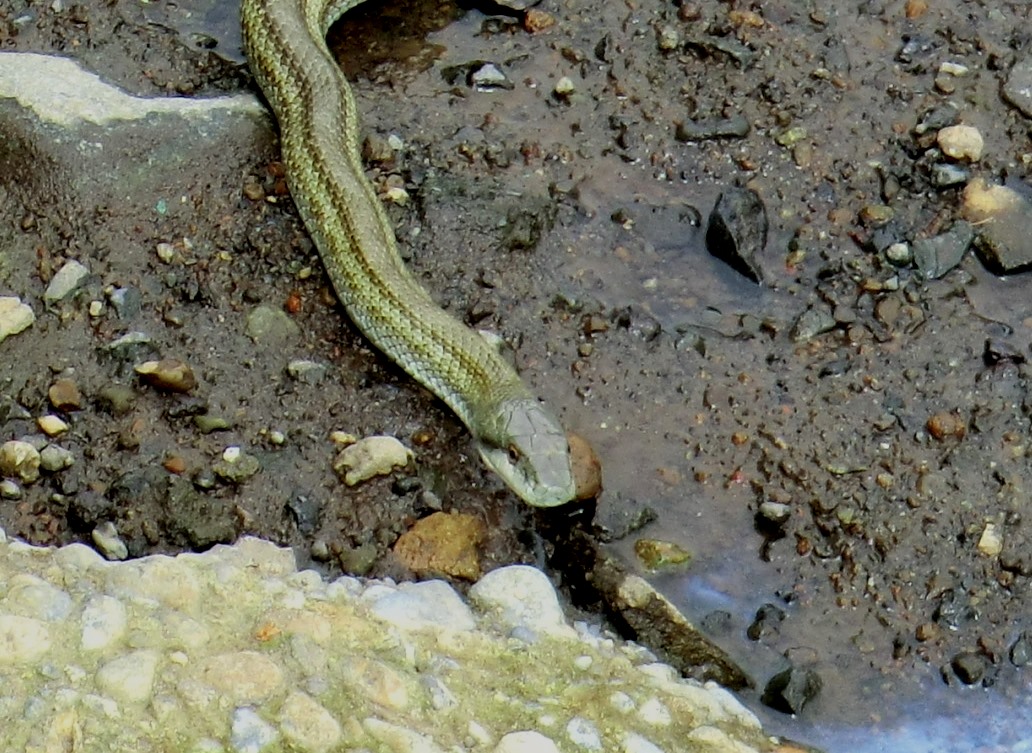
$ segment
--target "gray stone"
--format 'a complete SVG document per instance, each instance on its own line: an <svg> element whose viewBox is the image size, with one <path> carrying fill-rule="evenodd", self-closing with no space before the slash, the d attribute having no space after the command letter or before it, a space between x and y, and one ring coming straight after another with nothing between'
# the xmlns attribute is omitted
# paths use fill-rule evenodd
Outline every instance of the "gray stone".
<svg viewBox="0 0 1032 753"><path fill-rule="evenodd" d="M300 335L300 328L287 313L280 308L262 305L256 307L247 315L246 326L246 333L255 343L272 348L279 348L297 341Z"/></svg>
<svg viewBox="0 0 1032 753"><path fill-rule="evenodd" d="M929 279L938 279L957 266L970 246L974 237L974 230L970 223L963 221L958 221L951 226L949 230L934 237L915 240L912 245L915 266Z"/></svg>
<svg viewBox="0 0 1032 753"><path fill-rule="evenodd" d="M603 746L597 726L589 720L582 717L575 717L567 723L565 730L567 737L574 745L583 750L594 751L602 750Z"/></svg>
<svg viewBox="0 0 1032 753"><path fill-rule="evenodd" d="M664 753L663 750L643 736L634 732L628 732L624 736L621 742L622 746L622 753Z"/></svg>
<svg viewBox="0 0 1032 753"><path fill-rule="evenodd" d="M254 709L246 707L234 709L232 717L230 742L234 753L259 753L274 744L279 739L279 734L275 728L264 720Z"/></svg>
<svg viewBox="0 0 1032 753"><path fill-rule="evenodd" d="M74 464L74 456L72 452L59 446L51 444L44 448L40 453L40 465L41 469L50 473L55 473L68 468Z"/></svg>
<svg viewBox="0 0 1032 753"><path fill-rule="evenodd" d="M1032 118L1032 56L1028 56L1016 62L1009 73L1002 89L1003 98L1028 118Z"/></svg>

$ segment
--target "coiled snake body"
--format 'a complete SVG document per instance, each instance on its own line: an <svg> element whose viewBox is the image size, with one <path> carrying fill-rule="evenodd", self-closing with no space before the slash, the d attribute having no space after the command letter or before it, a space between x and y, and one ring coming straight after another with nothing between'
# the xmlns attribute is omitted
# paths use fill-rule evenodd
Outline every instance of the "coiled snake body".
<svg viewBox="0 0 1032 753"><path fill-rule="evenodd" d="M353 321L373 344L449 405L470 431L484 460L526 503L547 507L565 503L575 495L566 436L557 419L532 393L492 345L438 307L406 268L398 253L395 237L385 211L363 171L360 156L358 118L351 89L324 42L328 27L341 15L364 0L242 0L244 46L251 70L279 121L283 160L292 197L319 251L335 290Z"/></svg>

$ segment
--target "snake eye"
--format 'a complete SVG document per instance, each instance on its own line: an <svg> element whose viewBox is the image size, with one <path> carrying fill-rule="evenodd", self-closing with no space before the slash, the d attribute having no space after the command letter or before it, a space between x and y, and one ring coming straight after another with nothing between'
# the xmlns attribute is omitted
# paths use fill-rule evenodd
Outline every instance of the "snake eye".
<svg viewBox="0 0 1032 753"><path fill-rule="evenodd" d="M514 445L509 445L507 452L510 463L514 465L518 463L521 458L521 454L518 448Z"/></svg>

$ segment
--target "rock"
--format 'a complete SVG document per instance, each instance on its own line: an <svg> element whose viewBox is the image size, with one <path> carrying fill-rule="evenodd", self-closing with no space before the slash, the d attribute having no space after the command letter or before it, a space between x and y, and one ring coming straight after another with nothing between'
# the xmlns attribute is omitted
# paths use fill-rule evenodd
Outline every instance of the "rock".
<svg viewBox="0 0 1032 753"><path fill-rule="evenodd" d="M506 733L494 748L493 753L561 753L554 741L537 731L519 731Z"/></svg>
<svg viewBox="0 0 1032 753"><path fill-rule="evenodd" d="M1032 119L1032 56L1026 56L1015 63L1011 69L1002 88L1003 99L1013 106L1028 118Z"/></svg>
<svg viewBox="0 0 1032 753"><path fill-rule="evenodd" d="M148 361L136 366L135 370L146 383L160 390L178 393L185 393L194 389L197 385L197 381L191 368L188 364L177 359L163 359L159 361Z"/></svg>
<svg viewBox="0 0 1032 753"><path fill-rule="evenodd" d="M469 591L470 600L482 611L489 613L511 628L529 631L534 634L558 634L565 635L570 632L555 589L546 575L536 568L519 564L497 569L483 576Z"/></svg>
<svg viewBox="0 0 1032 753"><path fill-rule="evenodd" d="M301 359L296 359L289 362L287 366L287 372L295 380L304 384L315 385L320 383L325 377L328 371L328 366L317 362Z"/></svg>
<svg viewBox="0 0 1032 753"><path fill-rule="evenodd" d="M983 138L977 128L964 125L953 125L940 130L937 135L937 143L944 154L953 159L970 162L976 162L980 159L984 146Z"/></svg>
<svg viewBox="0 0 1032 753"><path fill-rule="evenodd" d="M579 500L596 499L602 490L602 471L601 462L591 445L584 438L572 432L568 432L567 436L570 452L571 463L575 485L575 498Z"/></svg>
<svg viewBox="0 0 1032 753"><path fill-rule="evenodd" d="M124 703L144 704L151 698L156 672L160 656L159 651L143 649L131 652L123 656L111 660L99 668L96 678L99 687L106 695Z"/></svg>
<svg viewBox="0 0 1032 753"><path fill-rule="evenodd" d="M73 294L84 284L90 273L87 267L75 260L68 260L53 277L45 291L43 297L45 302L48 306L61 301Z"/></svg>
<svg viewBox="0 0 1032 753"><path fill-rule="evenodd" d="M568 739L579 749L590 751L599 751L603 749L602 740L597 726L591 721L582 717L574 716L567 724L565 730Z"/></svg>
<svg viewBox="0 0 1032 753"><path fill-rule="evenodd" d="M4 611L48 622L59 622L67 618L72 608L72 600L67 592L33 575L20 574L10 578L6 584L8 589L3 600Z"/></svg>
<svg viewBox="0 0 1032 753"><path fill-rule="evenodd" d="M368 717L362 720L362 725L367 733L378 741L382 743L393 753L444 753L443 749L439 746L429 737L413 731L403 726L384 721L374 717Z"/></svg>
<svg viewBox="0 0 1032 753"><path fill-rule="evenodd" d="M474 581L481 573L479 547L486 535L486 528L479 518L467 514L438 512L420 520L397 539L392 550L401 563L418 574L425 575L442 574Z"/></svg>
<svg viewBox="0 0 1032 753"><path fill-rule="evenodd" d="M499 66L491 62L485 62L470 67L467 76L467 84L480 91L489 91L501 89L508 90L514 89L514 85L508 78Z"/></svg>
<svg viewBox="0 0 1032 753"><path fill-rule="evenodd" d="M957 677L963 684L970 685L980 682L985 675L987 667L986 660L982 655L972 652L961 652L951 659L950 666Z"/></svg>
<svg viewBox="0 0 1032 753"><path fill-rule="evenodd" d="M48 398L51 405L57 411L68 412L80 410L82 406L82 396L75 381L68 378L62 378L55 381L48 390Z"/></svg>
<svg viewBox="0 0 1032 753"><path fill-rule="evenodd" d="M230 446L223 451L221 459L214 464L212 469L216 476L233 484L241 484L256 474L261 470L261 465L257 458L243 451L240 447Z"/></svg>
<svg viewBox="0 0 1032 753"><path fill-rule="evenodd" d="M912 247L915 266L929 279L938 279L954 268L959 264L974 238L974 229L968 222L958 221L947 231L932 238L926 238L915 240Z"/></svg>
<svg viewBox="0 0 1032 753"><path fill-rule="evenodd" d="M241 707L233 710L230 735L230 742L234 753L261 753L266 750L278 740L279 734L275 728L264 720L256 711L248 707Z"/></svg>
<svg viewBox="0 0 1032 753"><path fill-rule="evenodd" d="M1003 547L1003 539L997 526L991 523L987 523L979 539L977 546L978 550L983 554L990 557L995 557L999 555Z"/></svg>
<svg viewBox="0 0 1032 753"><path fill-rule="evenodd" d="M59 417L51 414L40 416L37 420L37 424L42 431L49 437L53 437L68 431L69 425Z"/></svg>
<svg viewBox="0 0 1032 753"><path fill-rule="evenodd" d="M34 313L28 305L21 302L19 298L10 296L0 296L0 342L12 335L18 334L26 329L34 323L35 319Z"/></svg>
<svg viewBox="0 0 1032 753"><path fill-rule="evenodd" d="M710 215L706 237L706 244L711 254L727 263L739 272L758 284L763 281L763 272L758 260L766 244L768 223L765 207L759 195L753 190L735 187L726 190L720 195Z"/></svg>
<svg viewBox="0 0 1032 753"><path fill-rule="evenodd" d="M812 700L820 691L822 687L822 682L819 675L813 669L792 667L777 674L769 680L764 690L761 700L764 704L781 712L792 714L799 714L808 702Z"/></svg>
<svg viewBox="0 0 1032 753"><path fill-rule="evenodd" d="M646 569L653 571L687 564L691 559L691 553L675 543L653 539L643 539L636 540L634 547L635 554Z"/></svg>
<svg viewBox="0 0 1032 753"><path fill-rule="evenodd" d="M572 96L576 92L576 87L573 81L567 76L561 76L556 82L553 89L555 96L561 99L566 99Z"/></svg>
<svg viewBox="0 0 1032 753"><path fill-rule="evenodd" d="M284 738L302 751L309 753L327 753L337 746L342 736L341 726L328 710L306 693L295 691L287 696L279 710L280 726Z"/></svg>
<svg viewBox="0 0 1032 753"><path fill-rule="evenodd" d="M786 612L775 604L768 603L763 605L758 609L752 622L746 632L749 639L758 642L761 638L779 635L780 625L786 617Z"/></svg>
<svg viewBox="0 0 1032 753"><path fill-rule="evenodd" d="M949 439L961 440L965 437L967 430L967 424L958 414L944 411L931 416L926 423L926 427L930 435L937 440L942 441Z"/></svg>
<svg viewBox="0 0 1032 753"><path fill-rule="evenodd" d="M1017 667L1024 667L1032 664L1032 636L1027 631L1023 631L1011 646L1009 650L1009 658L1012 664Z"/></svg>
<svg viewBox="0 0 1032 753"><path fill-rule="evenodd" d="M49 473L55 473L66 469L72 466L75 462L73 454L68 450L56 445L50 444L40 452L40 465L41 469Z"/></svg>
<svg viewBox="0 0 1032 753"><path fill-rule="evenodd" d="M743 138L748 135L751 129L749 122L742 114L728 118L713 118L698 120L687 120L676 123L675 130L675 138L679 141L688 142L732 138Z"/></svg>
<svg viewBox="0 0 1032 753"><path fill-rule="evenodd" d="M441 579L420 582L400 584L397 588L386 588L371 590L363 595L363 599L371 604L371 611L379 618L404 630L444 630L456 632L465 632L475 629L476 623L472 611L453 588Z"/></svg>
<svg viewBox="0 0 1032 753"><path fill-rule="evenodd" d="M246 333L255 343L270 348L281 348L296 341L300 335L300 329L296 322L282 309L269 306L261 305L249 312L246 322Z"/></svg>
<svg viewBox="0 0 1032 753"><path fill-rule="evenodd" d="M115 526L112 522L108 521L96 526L91 533L91 537L98 550L108 560L122 561L128 558L128 548L120 538Z"/></svg>
<svg viewBox="0 0 1032 753"><path fill-rule="evenodd" d="M19 485L14 481L10 479L0 480L0 499L12 500L21 498L22 494L22 491Z"/></svg>
<svg viewBox="0 0 1032 753"><path fill-rule="evenodd" d="M713 680L735 690L751 684L744 671L721 649L706 637L668 600L646 581L638 576L627 574L619 563L600 552L590 578L603 597L609 609L613 610L633 632L637 641L656 650L680 671L691 677Z"/></svg>
<svg viewBox="0 0 1032 753"><path fill-rule="evenodd" d="M0 446L0 476L16 478L29 485L38 480L41 460L39 451L30 443L18 440L10 440Z"/></svg>
<svg viewBox="0 0 1032 753"><path fill-rule="evenodd" d="M988 185L981 178L971 181L965 189L963 200L963 217L978 227L977 247L987 267L996 274L1013 272L1032 265L1032 235L1027 231L1032 224L1032 203L1015 190L1003 185Z"/></svg>
<svg viewBox="0 0 1032 753"><path fill-rule="evenodd" d="M5 614L0 616L0 653L0 666L29 664L37 661L47 654L51 647L50 631L46 623L33 618Z"/></svg>
<svg viewBox="0 0 1032 753"><path fill-rule="evenodd" d="M351 486L378 475L388 475L395 469L406 467L413 458L413 453L394 437L388 436L372 436L357 441L343 449L338 455L333 464L334 471L343 476L346 485Z"/></svg>
<svg viewBox="0 0 1032 753"><path fill-rule="evenodd" d="M101 651L121 640L126 632L128 621L126 608L121 601L107 595L94 595L83 609L82 618L81 645L84 651Z"/></svg>
<svg viewBox="0 0 1032 753"><path fill-rule="evenodd" d="M809 308L798 317L790 332L790 337L794 343L803 343L819 335L832 330L838 325L833 315L822 307L817 306Z"/></svg>
<svg viewBox="0 0 1032 753"><path fill-rule="evenodd" d="M211 656L198 663L193 669L196 679L217 691L229 702L237 705L261 703L280 690L283 683L283 671L278 665L265 655L256 651L242 650Z"/></svg>

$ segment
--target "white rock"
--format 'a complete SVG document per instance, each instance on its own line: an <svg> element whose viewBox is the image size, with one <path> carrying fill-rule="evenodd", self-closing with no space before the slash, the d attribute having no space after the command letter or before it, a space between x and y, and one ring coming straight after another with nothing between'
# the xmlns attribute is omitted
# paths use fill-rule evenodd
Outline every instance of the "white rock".
<svg viewBox="0 0 1032 753"><path fill-rule="evenodd" d="M46 303L51 304L63 300L75 292L85 281L89 275L89 269L76 260L68 260L52 278L43 296Z"/></svg>
<svg viewBox="0 0 1032 753"><path fill-rule="evenodd" d="M260 753L264 749L273 744L278 739L279 734L275 728L264 720L252 709L248 707L241 707L234 710L232 717L230 742L234 753Z"/></svg>
<svg viewBox="0 0 1032 753"><path fill-rule="evenodd" d="M955 125L941 129L937 135L938 144L943 153L954 159L976 162L981 158L984 145L983 138L977 128L964 125Z"/></svg>
<svg viewBox="0 0 1032 753"><path fill-rule="evenodd" d="M82 624L81 645L85 651L104 650L118 641L125 635L127 624L127 616L125 606L117 599L104 595L98 595L91 598L84 608L81 620Z"/></svg>
<svg viewBox="0 0 1032 753"><path fill-rule="evenodd" d="M16 615L0 615L0 665L32 663L43 657L50 650L51 642L48 625L40 620Z"/></svg>
<svg viewBox="0 0 1032 753"><path fill-rule="evenodd" d="M483 611L495 614L502 622L512 628L521 628L553 635L574 636L575 632L567 624L555 590L546 575L536 568L521 565L501 568L486 574L470 590L469 595L474 604Z"/></svg>
<svg viewBox="0 0 1032 753"><path fill-rule="evenodd" d="M14 335L23 331L33 324L35 320L34 314L31 307L21 302L19 298L8 296L0 296L0 343L10 335Z"/></svg>
<svg viewBox="0 0 1032 753"><path fill-rule="evenodd" d="M3 600L4 611L49 622L61 621L70 613L72 601L68 593L33 575L19 574L8 580L8 591Z"/></svg>
<svg viewBox="0 0 1032 753"><path fill-rule="evenodd" d="M329 711L307 694L300 692L292 692L285 700L280 710L280 729L285 739L301 750L311 753L323 753L335 747L342 737L341 726Z"/></svg>
<svg viewBox="0 0 1032 753"><path fill-rule="evenodd" d="M442 749L430 738L398 725L383 721L372 716L363 720L362 724L368 734L385 744L395 753L444 753Z"/></svg>
<svg viewBox="0 0 1032 753"><path fill-rule="evenodd" d="M994 523L987 523L979 539L977 546L979 551L986 556L993 557L997 556L1001 553L1003 546L1003 541L998 528Z"/></svg>
<svg viewBox="0 0 1032 753"><path fill-rule="evenodd" d="M520 731L507 734L500 740L493 753L560 753L559 749L553 741L541 733L534 731Z"/></svg>
<svg viewBox="0 0 1032 753"><path fill-rule="evenodd" d="M156 650L145 649L132 652L107 662L98 670L96 679L98 687L107 695L124 703L144 703L150 700L160 655Z"/></svg>
<svg viewBox="0 0 1032 753"><path fill-rule="evenodd" d="M371 603L371 611L380 618L406 630L441 630L468 631L477 626L472 611L450 585L438 579L416 583L404 583L396 589L378 589L367 591L365 598Z"/></svg>
<svg viewBox="0 0 1032 753"><path fill-rule="evenodd" d="M662 749L644 737L634 732L627 732L623 737L621 744L622 753L665 753Z"/></svg>
<svg viewBox="0 0 1032 753"><path fill-rule="evenodd" d="M30 443L18 440L10 440L0 446L0 476L16 477L25 483L32 483L39 479L40 455L37 449Z"/></svg>
<svg viewBox="0 0 1032 753"><path fill-rule="evenodd" d="M590 720L580 717L575 717L566 724L566 734L572 743L581 749L591 751L602 751L602 741L597 726Z"/></svg>
<svg viewBox="0 0 1032 753"><path fill-rule="evenodd" d="M397 468L405 467L413 459L413 453L394 437L388 436L371 436L359 440L353 444L344 448L338 455L333 464L334 470L339 474L343 473L345 483L350 486L378 475L387 475Z"/></svg>

